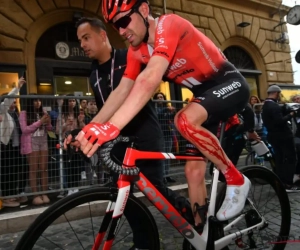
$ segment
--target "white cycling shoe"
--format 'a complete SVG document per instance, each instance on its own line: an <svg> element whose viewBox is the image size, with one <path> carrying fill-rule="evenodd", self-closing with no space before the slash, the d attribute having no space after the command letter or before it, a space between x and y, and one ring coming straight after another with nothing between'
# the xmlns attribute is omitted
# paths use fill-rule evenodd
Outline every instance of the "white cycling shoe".
<svg viewBox="0 0 300 250"><path fill-rule="evenodd" d="M249 179L243 175L244 179L244 184L240 186L232 185L227 185L226 193L224 201L221 207L217 213L216 216L219 221L223 221L226 220L231 219L240 213L243 209L245 205L246 199L251 186L251 183Z"/></svg>

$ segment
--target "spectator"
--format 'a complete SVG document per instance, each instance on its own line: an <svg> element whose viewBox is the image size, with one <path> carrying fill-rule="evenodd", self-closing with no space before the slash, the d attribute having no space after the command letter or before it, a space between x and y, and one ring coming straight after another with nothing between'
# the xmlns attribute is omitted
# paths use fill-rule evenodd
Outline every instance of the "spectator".
<svg viewBox="0 0 300 250"><path fill-rule="evenodd" d="M72 130L84 127L84 114L80 114L79 106L74 97L69 99L65 99L62 106L62 111L61 118L59 115L57 119L56 129L56 133L59 134L59 129L61 125L62 128L62 137L64 137L65 133ZM78 154L74 154L70 160L66 152L64 152L63 155L64 166L66 171L67 187L72 189L68 189L68 195L73 193L78 192L80 177L81 168L83 163L81 158ZM73 96L68 94L67 96Z"/></svg>
<svg viewBox="0 0 300 250"><path fill-rule="evenodd" d="M85 99L81 99L80 102L80 107L84 112L85 116L87 112L87 105L88 101Z"/></svg>
<svg viewBox="0 0 300 250"><path fill-rule="evenodd" d="M164 136L164 151L167 152L171 152L172 148L173 140L173 128L174 130L173 122L175 114L175 108L171 106L168 106L167 102L163 102L166 101L166 96L161 92L159 92L154 94L153 99L156 100L155 104L158 117ZM175 182L177 181L173 178L166 175L169 175L170 160L164 160L164 172L165 178L165 182Z"/></svg>
<svg viewBox="0 0 300 250"><path fill-rule="evenodd" d="M96 116L98 109L97 110L97 105L95 99L89 99L87 102L87 113L86 111L85 116L84 123L86 124L90 123L95 116Z"/></svg>
<svg viewBox="0 0 300 250"><path fill-rule="evenodd" d="M260 137L264 138L265 137L266 137L264 128L263 124L262 115L262 104L260 99L256 96L251 96L249 100L249 102L251 106L254 111L254 118L255 124L254 129Z"/></svg>
<svg viewBox="0 0 300 250"><path fill-rule="evenodd" d="M48 152L47 131L52 131L51 119L47 112L43 109L41 100L38 98L29 98L26 105L25 110L21 111L20 118L20 124L22 132L21 141L21 154L27 155L27 159L29 166L29 181L32 193L36 193L38 190L37 186L38 176L38 172L40 175L41 191L48 191ZM35 195L32 203L35 205L40 205L49 203L50 201L46 193L41 195Z"/></svg>
<svg viewBox="0 0 300 250"><path fill-rule="evenodd" d="M86 111L84 121L85 125L86 124L90 123L95 116L96 116L98 109L97 110L97 105L95 99L90 99L88 100L87 101ZM97 172L100 170L95 169L95 166L91 166L91 165L90 161L87 165L86 163L86 169L88 169L88 173L90 173L89 179L92 183L92 178L96 178L98 177L96 173L97 170ZM96 153L93 157L95 157L94 161L92 161L96 163L98 162L97 155ZM103 177L100 181L103 183ZM101 173L101 177L102 175L104 173ZM102 170L101 172L103 172Z"/></svg>
<svg viewBox="0 0 300 250"><path fill-rule="evenodd" d="M17 195L17 186L19 186L18 179L19 179L18 174L21 170L22 166L20 151L20 128L19 124L18 115L15 116L11 111L16 108L16 99L12 98L6 98L1 101L0 107L1 111L1 122L0 126L1 140L1 185L2 195L3 197L8 196ZM27 197L23 196L17 199L3 198L3 207L16 207L20 206L20 202L27 202ZM18 82L18 86L8 93L8 95L17 95L20 89L26 82L22 76Z"/></svg>
<svg viewBox="0 0 300 250"><path fill-rule="evenodd" d="M262 115L263 121L268 131L267 140L272 145L274 152L275 164L276 168L276 172L279 177L284 184L287 192L300 192L300 187L295 186L293 183L294 174L296 173L296 165L297 161L295 145L292 131L287 122L294 116L294 112L284 113L282 108L280 107L278 103L280 99L281 90L279 86L275 85L271 85L267 90L268 96L264 103L263 107L263 111Z"/></svg>
<svg viewBox="0 0 300 250"><path fill-rule="evenodd" d="M297 160L296 172L293 179L294 184L300 180L300 110L297 110L295 115L294 117L294 121L296 125L296 129L295 138L294 137L296 148L297 156L298 162ZM296 103L300 103L300 95L298 94L292 97L292 102Z"/></svg>
<svg viewBox="0 0 300 250"><path fill-rule="evenodd" d="M254 96L250 96L249 101L250 104L252 108L253 108L255 104L261 103L260 98L259 100L258 96L252 95Z"/></svg>

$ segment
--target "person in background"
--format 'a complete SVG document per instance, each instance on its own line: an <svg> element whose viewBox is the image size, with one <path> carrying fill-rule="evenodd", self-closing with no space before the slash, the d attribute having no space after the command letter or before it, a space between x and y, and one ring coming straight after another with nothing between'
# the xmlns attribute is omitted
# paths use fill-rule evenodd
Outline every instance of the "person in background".
<svg viewBox="0 0 300 250"><path fill-rule="evenodd" d="M98 111L97 106L95 99L88 99L87 102L86 111L84 121L85 125L86 124L90 123L93 118L94 118ZM101 171L96 169L95 169L93 165L92 167L90 162L86 166L86 170L92 170L87 172L91 174L90 175L88 179L91 180L98 177L96 173L96 172ZM93 162L97 162L99 161L95 158ZM101 180L103 179L102 177L100 181L103 183L105 181ZM103 175L102 170L100 174L101 176ZM93 157L97 157L96 153Z"/></svg>
<svg viewBox="0 0 300 250"><path fill-rule="evenodd" d="M19 123L18 114L12 114L16 107L16 98L5 98L3 101L3 98L0 105L1 117L0 129L1 137L1 189L3 197L8 196L17 195L17 185L24 193L24 190L26 183L20 182L19 184L19 174L17 173L23 172L20 151L20 127ZM27 197L23 195L19 198L3 198L3 207L19 207L21 203L27 202ZM25 79L22 76L18 81L18 86L8 93L2 95L17 95L21 87L26 83ZM26 178L24 181L26 182Z"/></svg>
<svg viewBox="0 0 300 250"><path fill-rule="evenodd" d="M251 104L252 109L254 105L262 102L260 100L258 97L259 96L253 95L251 96L250 95L249 101L250 106Z"/></svg>
<svg viewBox="0 0 300 250"><path fill-rule="evenodd" d="M163 132L164 138L164 152L171 152L172 148L173 140L173 132L174 126L172 126L175 114L176 109L172 106L169 106L166 101L166 97L162 92L158 92L153 95L153 100L156 100L155 105L159 121ZM170 160L165 160L163 161L164 169L164 175L168 177L164 178L165 183L168 182L175 182L177 181L173 178L169 176Z"/></svg>
<svg viewBox="0 0 300 250"><path fill-rule="evenodd" d="M282 107L280 107L279 103L281 95L281 88L276 85L270 85L267 91L268 97L265 101L263 107L262 119L267 129L268 133L267 137L268 141L272 146L274 151L275 164L276 168L276 173L281 180L285 186L287 192L300 192L300 187L295 185L293 180L296 169L297 159L295 145L292 131L288 123L294 116L294 112L284 113Z"/></svg>
<svg viewBox="0 0 300 250"><path fill-rule="evenodd" d="M75 98L72 98L64 100L62 107L62 111L61 118L59 115L57 119L56 129L56 133L59 134L59 129L61 125L62 128L62 138L64 138L65 132L70 131L84 127L84 116L83 112L80 112L79 106ZM63 156L64 166L66 171L67 187L69 188L68 195L73 193L78 192L79 183L80 179L80 173L82 169L83 162L79 154L74 154L70 160L65 150ZM70 93L66 96L72 96Z"/></svg>
<svg viewBox="0 0 300 250"><path fill-rule="evenodd" d="M84 112L84 116L87 112L87 103L88 103L87 99L81 99L80 102L80 107Z"/></svg>
<svg viewBox="0 0 300 250"><path fill-rule="evenodd" d="M21 204L26 202L29 200L28 199L25 195L25 188L27 183L28 177L28 165L26 159L27 158L20 154L20 147L21 146L18 146L18 158L17 156L18 162L18 187L19 193L21 196L18 200ZM20 126L19 117L20 113L18 108L17 105L17 100L15 99L8 111L8 112L13 119L15 124L15 128L13 132L16 139L17 137L19 141L19 145L21 145L20 144L20 140L22 132Z"/></svg>
<svg viewBox="0 0 300 250"><path fill-rule="evenodd" d="M296 125L296 130L294 139L296 147L297 159L296 172L293 179L293 183L296 184L296 183L299 184L300 178L300 110L297 110L295 115L294 117L294 121ZM291 99L293 103L299 103L300 105L300 96L299 94L295 94Z"/></svg>
<svg viewBox="0 0 300 250"><path fill-rule="evenodd" d="M37 98L27 98L27 104L24 110L21 111L20 118L20 126L22 131L21 140L21 154L27 155L27 159L29 166L29 181L32 193L38 193L38 188L37 184L38 180L38 174L40 175L41 191L48 191L48 152L47 131L52 131L51 119L49 115L43 108L41 100ZM50 201L46 194L38 195L35 194L34 198L32 202L35 205L40 205L49 203Z"/></svg>
<svg viewBox="0 0 300 250"><path fill-rule="evenodd" d="M87 111L85 115L84 123L86 124L90 123L93 118L94 118L98 111L97 106L95 99L89 99L87 102Z"/></svg>

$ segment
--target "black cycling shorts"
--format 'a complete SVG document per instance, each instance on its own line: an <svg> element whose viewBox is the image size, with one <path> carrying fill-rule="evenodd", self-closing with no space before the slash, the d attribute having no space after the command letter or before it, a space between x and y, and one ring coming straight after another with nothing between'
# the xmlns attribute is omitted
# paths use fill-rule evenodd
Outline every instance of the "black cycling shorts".
<svg viewBox="0 0 300 250"><path fill-rule="evenodd" d="M219 118L219 120L226 120L230 117L237 113L241 112L249 101L250 93L249 86L245 79L230 62L226 62L217 74L213 75L211 78L195 88L192 89L195 98L194 98L193 102L198 103L206 109L208 113L208 116L215 116Z"/></svg>
<svg viewBox="0 0 300 250"><path fill-rule="evenodd" d="M201 125L217 136L220 121L226 121L227 119L235 114L240 113L245 107L249 101L250 93L249 86L246 80L234 66L230 63L226 62L217 74L213 75L211 78L195 88L191 89L194 95L192 102L197 103L205 108L208 113L208 120ZM188 142L186 146L186 153L197 155L201 153L199 151L195 146Z"/></svg>

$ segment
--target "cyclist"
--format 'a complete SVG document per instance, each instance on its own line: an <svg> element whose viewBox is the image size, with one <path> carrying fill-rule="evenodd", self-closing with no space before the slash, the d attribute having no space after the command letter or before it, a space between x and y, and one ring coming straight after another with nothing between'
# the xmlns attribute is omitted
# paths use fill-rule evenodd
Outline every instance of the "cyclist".
<svg viewBox="0 0 300 250"><path fill-rule="evenodd" d="M226 119L244 108L249 98L249 88L245 79L232 64L228 62L226 58L213 42L198 30L188 21L174 14L164 15L157 19L151 17L149 3L145 0L102 0L102 12L105 20L111 23L130 44L127 57L127 66L120 84L133 86L131 90L123 93L116 100L109 97L103 108L94 119L92 123L83 128L77 137L82 151L89 157L104 143L118 136L121 130L138 112L151 97L159 85L163 75L174 82L187 87L191 90L196 98L179 112L175 118L176 127L183 136L197 147L207 159L215 163L225 176L228 185L224 202L217 214L218 220L227 220L241 212L251 185L249 180L245 177L235 168L222 149L216 137L201 125L206 121L209 116L215 115L221 119ZM199 196L203 187L199 184L204 177L205 162L202 162L200 167L185 170L189 188L190 199L195 213L195 226L202 224L197 208L205 205L205 198ZM147 64L146 68L140 73L142 64Z"/></svg>

